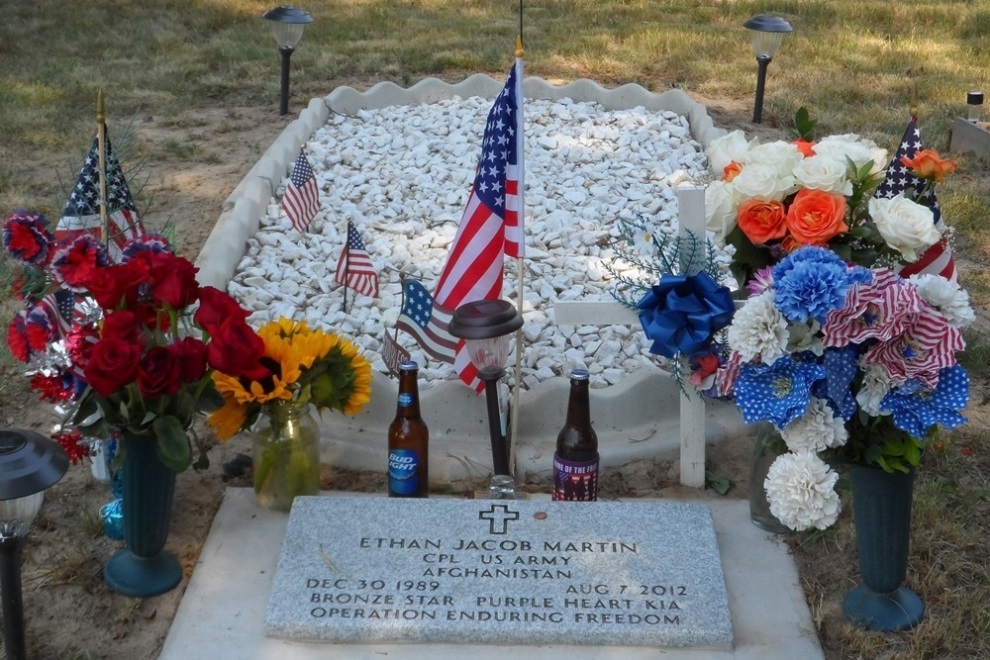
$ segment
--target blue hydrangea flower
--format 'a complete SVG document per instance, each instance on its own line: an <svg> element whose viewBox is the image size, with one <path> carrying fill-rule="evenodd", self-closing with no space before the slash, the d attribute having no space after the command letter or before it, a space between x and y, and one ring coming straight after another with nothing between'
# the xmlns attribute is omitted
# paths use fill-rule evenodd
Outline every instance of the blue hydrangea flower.
<svg viewBox="0 0 990 660"><path fill-rule="evenodd" d="M795 251L774 268L773 273L776 304L781 313L789 322L806 323L810 317L824 324L829 311L843 308L850 281L846 264L832 252L823 248L807 247Z"/></svg>
<svg viewBox="0 0 990 660"><path fill-rule="evenodd" d="M880 402L880 410L892 412L895 426L918 439L923 439L930 427L937 423L948 429L955 428L965 423L967 419L957 412L966 407L968 400L968 375L963 367L957 365L940 370L937 386L934 390L923 386L920 381L912 379L900 387L891 389Z"/></svg>
<svg viewBox="0 0 990 660"><path fill-rule="evenodd" d="M778 359L772 365L760 364L747 364L742 367L734 389L735 400L742 413L745 423L752 423L765 420L772 422L779 430L806 413L814 383L826 377L825 368L813 362L797 362L786 356Z"/></svg>

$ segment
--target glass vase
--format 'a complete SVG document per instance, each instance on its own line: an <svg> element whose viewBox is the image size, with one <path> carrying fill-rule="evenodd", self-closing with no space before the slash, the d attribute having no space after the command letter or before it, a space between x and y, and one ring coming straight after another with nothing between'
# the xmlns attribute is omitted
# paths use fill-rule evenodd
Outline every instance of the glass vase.
<svg viewBox="0 0 990 660"><path fill-rule="evenodd" d="M263 506L272 510L289 511L295 497L301 495L313 495L318 494L320 479L319 440L319 428L311 405L285 401L277 401L266 404L255 428L253 439L253 475L254 487L258 501Z"/></svg>
<svg viewBox="0 0 990 660"><path fill-rule="evenodd" d="M786 533L791 531L772 514L764 485L765 480L772 464L779 456L787 452L787 447L778 430L770 422L763 422L757 426L751 465L749 488L750 513L753 524L769 533Z"/></svg>

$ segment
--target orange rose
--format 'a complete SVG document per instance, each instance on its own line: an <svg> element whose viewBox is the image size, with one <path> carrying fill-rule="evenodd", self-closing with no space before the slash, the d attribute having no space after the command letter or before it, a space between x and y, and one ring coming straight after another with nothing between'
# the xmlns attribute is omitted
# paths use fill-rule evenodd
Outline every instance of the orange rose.
<svg viewBox="0 0 990 660"><path fill-rule="evenodd" d="M802 245L825 245L834 237L848 231L848 227L844 221L847 207L845 198L841 195L827 193L823 191L805 188L799 191L792 202L786 216L786 226L795 241Z"/></svg>
<svg viewBox="0 0 990 660"><path fill-rule="evenodd" d="M723 169L723 174L722 181L727 182L731 182L742 170L742 165L736 161L732 161Z"/></svg>
<svg viewBox="0 0 990 660"><path fill-rule="evenodd" d="M955 171L958 167L954 161L941 158L937 151L930 149L926 149L916 153L913 159L902 156L900 161L903 165L912 169L917 177L924 179L932 179L937 182L943 181L945 175Z"/></svg>
<svg viewBox="0 0 990 660"><path fill-rule="evenodd" d="M795 145L805 158L809 158L815 155L813 144L809 141L802 139L798 139L793 142L794 146Z"/></svg>
<svg viewBox="0 0 990 660"><path fill-rule="evenodd" d="M777 201L765 201L757 199L750 199L741 203L737 215L737 224L750 241L755 244L765 244L770 241L782 238L786 234L787 228L785 222L785 210L783 204Z"/></svg>

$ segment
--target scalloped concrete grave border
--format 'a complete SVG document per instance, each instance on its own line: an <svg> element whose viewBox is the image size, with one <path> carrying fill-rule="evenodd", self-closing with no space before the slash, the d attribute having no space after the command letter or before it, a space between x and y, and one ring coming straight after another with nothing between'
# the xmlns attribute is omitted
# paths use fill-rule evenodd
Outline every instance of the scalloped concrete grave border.
<svg viewBox="0 0 990 660"><path fill-rule="evenodd" d="M504 84L484 74L476 74L455 85L430 77L407 89L385 81L364 92L340 86L324 98L315 98L274 142L224 202L222 213L196 260L201 284L225 289L271 201L273 187L287 175L300 148L327 120L331 112L350 116L360 110L439 101L457 96L495 98ZM677 458L680 445L677 386L665 371L647 368L638 370L618 385L592 391L591 411L598 436L603 465L612 466L643 458ZM488 475L492 464L485 401L456 380L421 389L422 411L431 433L430 472L432 480L450 480ZM324 462L351 469L384 470L387 427L394 415L397 386L389 377L375 374L371 404L356 418L328 412L321 418ZM688 118L693 138L704 147L727 131L716 127L704 107L676 88L657 95L634 83L608 90L589 80L579 80L559 87L532 76L524 81L524 97L597 102L608 110L629 109L639 106L656 111L668 110ZM549 471L556 436L565 416L568 380L562 377L546 380L523 395L513 461L517 474ZM714 400L706 406L706 437L709 444L744 434L743 424L735 406Z"/></svg>

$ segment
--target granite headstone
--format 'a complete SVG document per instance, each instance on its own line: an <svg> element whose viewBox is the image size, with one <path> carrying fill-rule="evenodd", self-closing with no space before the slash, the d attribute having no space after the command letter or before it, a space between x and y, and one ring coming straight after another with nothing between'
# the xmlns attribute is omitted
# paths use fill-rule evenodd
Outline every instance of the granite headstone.
<svg viewBox="0 0 990 660"><path fill-rule="evenodd" d="M402 499L343 497L300 497L293 506L267 609L266 632L269 636L300 640L354 643L373 641L532 644L580 644L731 649L733 637L723 573L710 510L701 503L572 503L541 501Z"/></svg>

